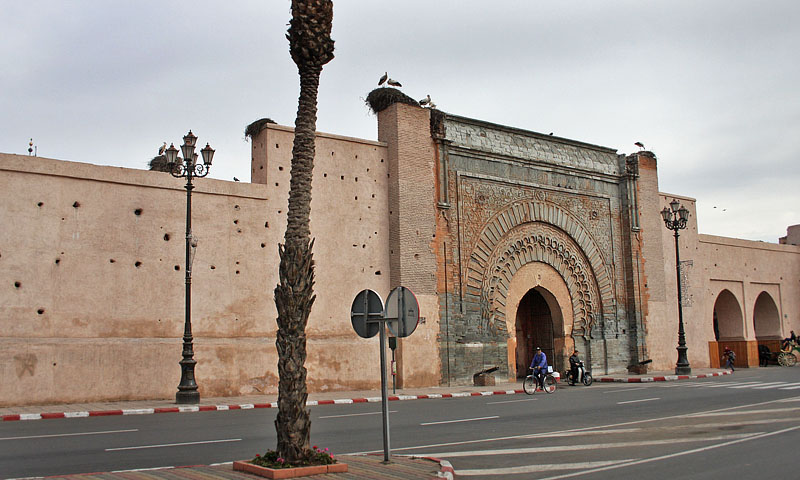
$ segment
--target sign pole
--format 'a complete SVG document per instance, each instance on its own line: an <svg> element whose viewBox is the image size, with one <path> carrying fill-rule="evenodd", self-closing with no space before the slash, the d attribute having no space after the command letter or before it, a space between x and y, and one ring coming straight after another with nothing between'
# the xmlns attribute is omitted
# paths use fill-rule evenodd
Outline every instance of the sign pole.
<svg viewBox="0 0 800 480"><path fill-rule="evenodd" d="M380 346L381 389L382 393L382 407L384 463L389 463L390 452L388 406L388 397L386 373L386 356L385 352L386 344L385 322L380 322L379 326Z"/></svg>

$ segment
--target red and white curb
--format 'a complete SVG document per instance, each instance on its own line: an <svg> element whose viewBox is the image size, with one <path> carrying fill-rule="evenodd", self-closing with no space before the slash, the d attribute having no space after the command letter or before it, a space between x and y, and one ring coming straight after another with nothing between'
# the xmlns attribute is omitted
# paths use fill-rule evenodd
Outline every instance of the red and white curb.
<svg viewBox="0 0 800 480"><path fill-rule="evenodd" d="M1 421L15 421L66 418L77 418L122 415L142 415L160 413L180 413L214 411L240 410L270 408L277 408L277 402L270 403L218 405L182 406L169 407L88 411L60 412L50 413L29 413L5 415L0 417ZM521 389L509 390L490 391L480 392L464 392L437 394L405 395L394 395L388 396L388 401L396 401L447 398L520 394L525 392ZM675 375L631 378L604 377L596 378L597 382L642 383L705 378L729 375L730 371L722 371L707 374L693 375ZM381 403L381 397L358 398L327 400L309 400L305 405L310 406L363 403Z"/></svg>
<svg viewBox="0 0 800 480"><path fill-rule="evenodd" d="M691 379L698 379L714 377L726 375L729 375L733 372L727 371L719 371L706 374L692 375L674 375L645 377L624 378L610 377L604 377L596 378L595 381L604 382L627 383L644 383L664 381L686 380Z"/></svg>

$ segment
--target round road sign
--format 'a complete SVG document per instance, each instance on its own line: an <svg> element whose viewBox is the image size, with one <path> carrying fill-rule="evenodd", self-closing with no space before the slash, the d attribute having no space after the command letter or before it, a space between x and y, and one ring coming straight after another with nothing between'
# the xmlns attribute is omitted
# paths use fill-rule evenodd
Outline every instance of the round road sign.
<svg viewBox="0 0 800 480"><path fill-rule="evenodd" d="M418 302L412 291L405 287L397 287L391 291L386 301L384 317L387 319L388 326L393 335L399 337L406 337L412 334L418 324L420 311Z"/></svg>
<svg viewBox="0 0 800 480"><path fill-rule="evenodd" d="M351 323L356 333L361 337L366 338L370 338L376 335L379 331L381 318L383 313L383 302L379 295L371 289L365 289L357 294L352 304L351 311Z"/></svg>

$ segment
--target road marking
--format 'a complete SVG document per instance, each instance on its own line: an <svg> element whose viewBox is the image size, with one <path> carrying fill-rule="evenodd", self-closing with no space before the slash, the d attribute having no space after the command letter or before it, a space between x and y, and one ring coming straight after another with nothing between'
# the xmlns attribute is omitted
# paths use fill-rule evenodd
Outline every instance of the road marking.
<svg viewBox="0 0 800 480"><path fill-rule="evenodd" d="M423 455L436 458L448 458L475 456L502 455L533 454L540 453L562 452L566 449L571 451L637 447L642 446L667 445L691 442L718 441L725 441L748 438L765 432L754 432L756 433L735 434L709 437L702 437L670 439L633 441L629 442L618 442L595 444L549 446L505 449L446 452L438 452L434 453L424 452Z"/></svg>
<svg viewBox="0 0 800 480"><path fill-rule="evenodd" d="M735 386L740 386L740 388L746 388L745 385L750 386L760 383L756 381L749 381L745 382L736 382L714 383L709 382L703 385L704 387L709 388L732 388Z"/></svg>
<svg viewBox="0 0 800 480"><path fill-rule="evenodd" d="M0 437L0 441L7 440L38 439L45 438L65 437L74 436L99 435L104 434L125 433L136 432L140 430L136 429L127 429L125 430L99 431L93 432L66 433L62 434L53 434L29 436L5 437Z"/></svg>
<svg viewBox="0 0 800 480"><path fill-rule="evenodd" d="M464 419L450 420L447 421L429 422L419 424L422 426L434 425L445 424L465 422L485 420L492 419L496 419L500 416L489 416L487 417L480 417Z"/></svg>
<svg viewBox="0 0 800 480"><path fill-rule="evenodd" d="M698 453L718 448L748 441L755 440L792 431L800 428L800 426L797 426L773 432L764 433L719 444L702 447L695 449L641 460L637 460L627 463L603 467L551 477L548 477L540 480L558 480L578 476L635 465L647 463L665 459L673 458L690 454Z"/></svg>
<svg viewBox="0 0 800 480"><path fill-rule="evenodd" d="M193 445L208 444L232 442L242 441L238 438L236 439L228 439L204 441L188 442L177 443L167 444L149 445L125 447L109 448L104 450L108 452L113 451L118 451L142 449L158 448Z"/></svg>
<svg viewBox="0 0 800 480"><path fill-rule="evenodd" d="M752 388L757 386L758 385L768 385L784 383L785 382L772 382L764 383L756 382L755 384L747 385L742 385L730 387L729 388L733 389Z"/></svg>
<svg viewBox="0 0 800 480"><path fill-rule="evenodd" d="M659 396L654 398L641 399L637 400L625 401L617 402L618 405L634 403L651 401L660 400Z"/></svg>
<svg viewBox="0 0 800 480"><path fill-rule="evenodd" d="M380 412L372 412L352 414L333 415L325 416L321 416L317 418L319 419L337 418L350 417L370 415L378 415L383 413L379 411ZM397 411L388 411L388 413L397 413Z"/></svg>
<svg viewBox="0 0 800 480"><path fill-rule="evenodd" d="M796 385L798 386L790 386L780 387L781 390L789 390L800 389L800 385Z"/></svg>
<svg viewBox="0 0 800 480"><path fill-rule="evenodd" d="M516 467L509 467L490 469L481 469L455 470L456 476L478 476L519 474L565 470L569 470L602 467L635 461L637 459L628 459L624 460L615 460L591 462L555 464L531 465Z"/></svg>
<svg viewBox="0 0 800 480"><path fill-rule="evenodd" d="M527 402L534 401L538 399L532 398L531 399L511 400L507 401L487 402L486 405L490 405L501 404L510 403Z"/></svg>
<svg viewBox="0 0 800 480"><path fill-rule="evenodd" d="M635 387L633 388L628 388L617 390L612 390L601 392L605 394L610 393L614 393L632 391L646 389L650 387Z"/></svg>
<svg viewBox="0 0 800 480"><path fill-rule="evenodd" d="M753 389L768 389L784 387L789 387L794 385L798 385L797 383L779 382L778 384L772 385L755 386Z"/></svg>
<svg viewBox="0 0 800 480"><path fill-rule="evenodd" d="M756 410L734 411L726 411L712 412L688 415L688 416L693 418L698 417L723 416L740 415L758 414L767 413L775 413L795 411L800 410L800 407L790 407L786 408L777 408Z"/></svg>

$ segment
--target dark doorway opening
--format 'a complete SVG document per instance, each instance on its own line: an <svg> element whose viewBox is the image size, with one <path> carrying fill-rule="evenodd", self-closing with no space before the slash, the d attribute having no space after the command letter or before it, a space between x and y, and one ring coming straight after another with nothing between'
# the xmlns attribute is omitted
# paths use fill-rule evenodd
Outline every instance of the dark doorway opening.
<svg viewBox="0 0 800 480"><path fill-rule="evenodd" d="M536 347L540 347L547 357L549 365L554 365L554 340L553 321L551 311L544 297L535 289L531 289L523 297L518 308L516 318L516 336L517 340L516 355L517 377L522 379L527 375L529 366L532 360Z"/></svg>

